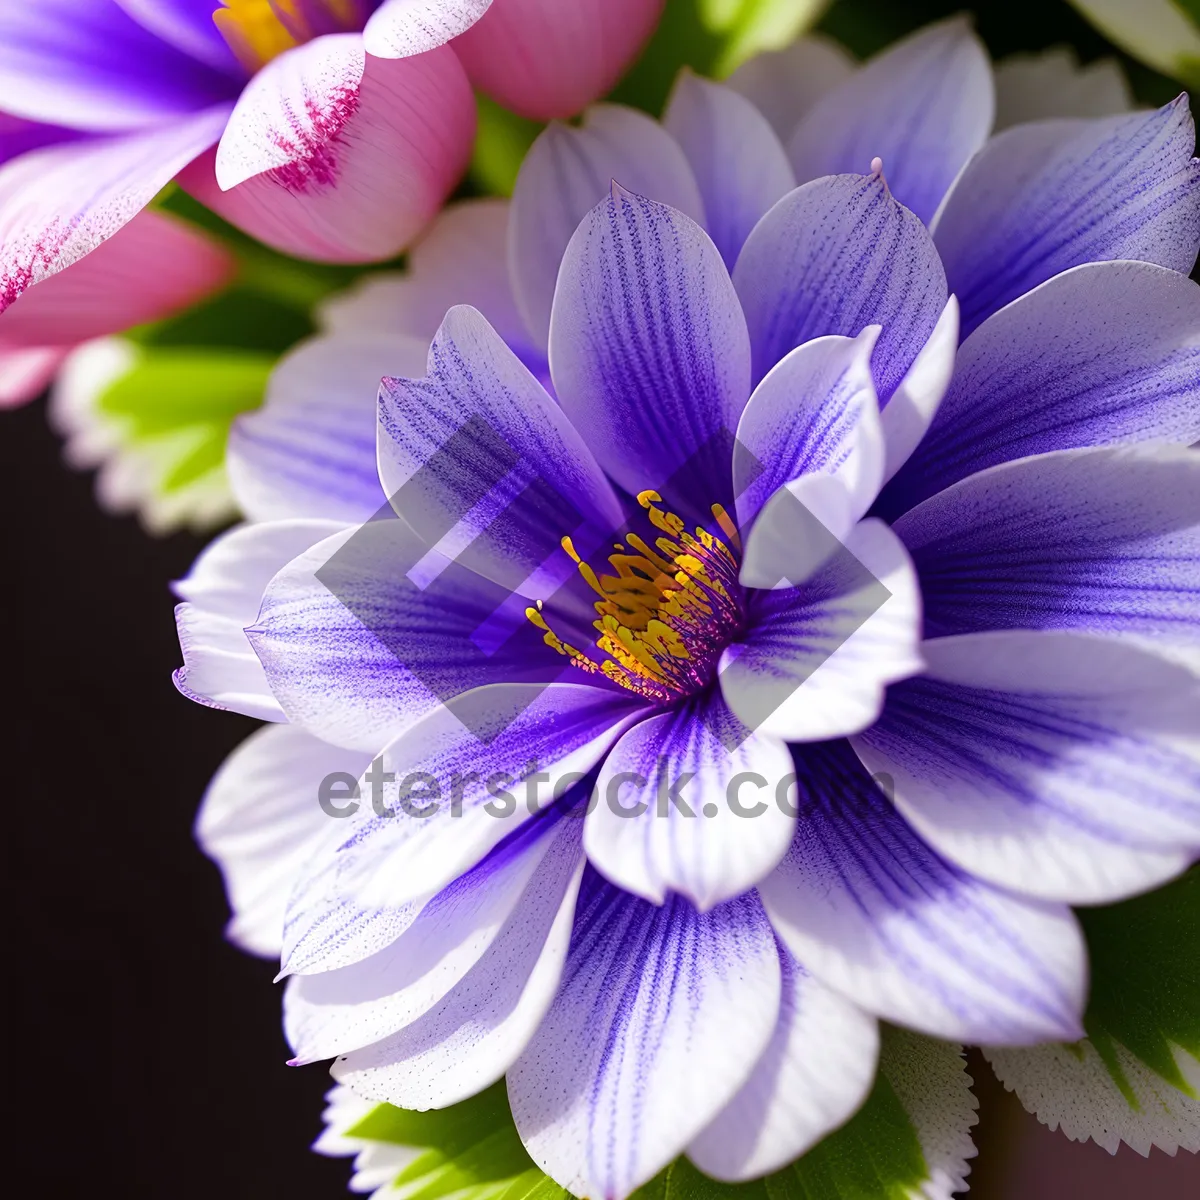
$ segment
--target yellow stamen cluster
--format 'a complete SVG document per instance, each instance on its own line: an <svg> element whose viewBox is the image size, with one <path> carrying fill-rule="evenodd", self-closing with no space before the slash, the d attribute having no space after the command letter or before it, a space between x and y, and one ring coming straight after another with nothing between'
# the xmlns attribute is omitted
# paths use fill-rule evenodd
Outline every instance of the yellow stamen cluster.
<svg viewBox="0 0 1200 1200"><path fill-rule="evenodd" d="M360 14L355 0L219 0L223 7L214 12L213 19L222 36L246 68L255 71L285 51L317 35L321 30L313 29L308 10L315 9L336 22L338 27L349 30L357 26Z"/></svg>
<svg viewBox="0 0 1200 1200"><path fill-rule="evenodd" d="M649 489L636 498L660 534L652 546L631 532L607 559L616 574L599 575L577 552L569 537L562 544L588 585L598 594L595 649L605 656L599 660L563 641L544 620L541 602L525 611L528 619L544 633L544 642L588 673L602 673L621 686L661 703L695 691L707 681L710 666L740 619L737 589L738 559L724 541L702 526L689 533L680 517L659 507L661 495ZM718 529L740 554L739 532L723 507L718 504L711 507Z"/></svg>

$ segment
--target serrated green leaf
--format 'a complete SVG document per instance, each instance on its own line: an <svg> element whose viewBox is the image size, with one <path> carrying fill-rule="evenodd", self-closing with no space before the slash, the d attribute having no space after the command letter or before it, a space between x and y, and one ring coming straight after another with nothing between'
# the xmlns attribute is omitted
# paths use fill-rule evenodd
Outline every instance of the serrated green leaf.
<svg viewBox="0 0 1200 1200"><path fill-rule="evenodd" d="M1091 991L1084 1023L1089 1036L1125 1097L1132 1100L1132 1091L1118 1062L1113 1043L1119 1043L1171 1084L1188 1094L1195 1095L1180 1072L1171 1049L1172 1042L1200 1058L1200 868L1193 868L1179 879L1156 891L1108 907L1077 910L1088 944L1091 969Z"/></svg>

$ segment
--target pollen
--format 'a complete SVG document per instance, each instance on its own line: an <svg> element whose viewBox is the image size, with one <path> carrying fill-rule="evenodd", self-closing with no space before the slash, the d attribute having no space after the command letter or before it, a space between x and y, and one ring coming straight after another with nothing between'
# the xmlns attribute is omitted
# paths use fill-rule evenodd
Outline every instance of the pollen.
<svg viewBox="0 0 1200 1200"><path fill-rule="evenodd" d="M580 556L569 536L561 543L587 584L597 595L594 645L584 650L563 641L546 620L541 601L526 610L527 619L543 632L544 643L587 673L602 674L619 685L654 702L666 703L699 690L709 681L721 652L739 630L742 619L738 581L740 542L736 526L721 504L711 506L716 532L699 525L690 533L681 517L661 507L660 493L648 489L637 496L651 526L661 534L651 542L632 531L606 560L614 573L601 574Z"/></svg>
<svg viewBox="0 0 1200 1200"><path fill-rule="evenodd" d="M283 52L324 33L354 30L360 27L363 17L357 0L219 0L223 6L214 12L213 19L220 33L243 65L250 71L256 71Z"/></svg>

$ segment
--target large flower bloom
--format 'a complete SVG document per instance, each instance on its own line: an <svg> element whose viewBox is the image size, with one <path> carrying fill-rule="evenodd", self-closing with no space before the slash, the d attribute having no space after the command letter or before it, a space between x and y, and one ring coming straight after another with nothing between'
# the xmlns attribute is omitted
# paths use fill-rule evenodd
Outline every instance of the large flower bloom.
<svg viewBox="0 0 1200 1200"><path fill-rule="evenodd" d="M4 0L0 19L0 312L26 289L83 257L121 228L173 178L245 231L286 252L317 259L367 261L394 255L431 219L467 163L476 112L469 79L533 116L567 116L609 88L650 30L662 0L276 0Z"/></svg>
<svg viewBox="0 0 1200 1200"><path fill-rule="evenodd" d="M990 68L970 33L955 22L905 42L819 98L782 146L770 123L738 93L685 78L661 126L622 109L598 109L579 130L552 128L531 152L511 206L457 210L458 236L423 243L410 280L374 297L380 335L364 321L365 296L333 316L353 327L285 364L264 412L244 420L230 466L252 523L214 544L181 587L182 688L199 699L287 724L257 733L214 780L199 832L228 870L239 940L267 951L279 941L279 883L298 878L283 931L288 1032L301 1061L338 1056L335 1073L357 1092L411 1108L450 1105L506 1074L514 1118L533 1159L575 1193L623 1197L682 1151L718 1178L745 1179L786 1163L847 1116L870 1086L880 1017L946 1038L1013 1046L1079 1037L1087 963L1070 904L1103 902L1170 879L1200 848L1197 723L1200 460L1186 445L1200 437L1200 290L1186 278L1200 244L1200 205L1191 120L1182 100L1150 114L1017 125L993 138ZM317 784L365 774L360 791L325 789L352 817L314 819ZM376 477L361 417L372 377L382 373ZM425 359L422 322L454 300Z"/></svg>

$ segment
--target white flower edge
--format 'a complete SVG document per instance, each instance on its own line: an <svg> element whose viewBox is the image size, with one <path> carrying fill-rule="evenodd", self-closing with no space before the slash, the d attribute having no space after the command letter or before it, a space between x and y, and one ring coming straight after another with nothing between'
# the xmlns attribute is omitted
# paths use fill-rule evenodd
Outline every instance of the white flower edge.
<svg viewBox="0 0 1200 1200"><path fill-rule="evenodd" d="M326 1107L323 1113L325 1128L311 1148L318 1153L332 1157L354 1157L354 1173L348 1186L352 1192L380 1195L389 1190L399 1174L425 1150L421 1147L414 1147L348 1136L349 1132L379 1106L378 1102L360 1097L344 1086L336 1085L326 1095Z"/></svg>

